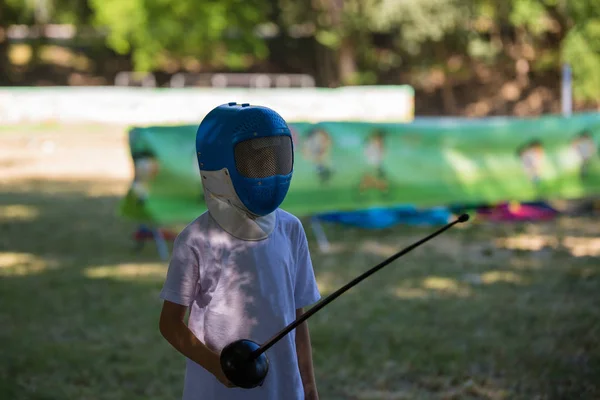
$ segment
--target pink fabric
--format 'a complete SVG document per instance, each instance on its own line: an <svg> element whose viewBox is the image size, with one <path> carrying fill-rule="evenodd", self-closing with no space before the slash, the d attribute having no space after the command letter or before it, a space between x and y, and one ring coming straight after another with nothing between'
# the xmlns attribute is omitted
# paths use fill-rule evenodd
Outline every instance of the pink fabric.
<svg viewBox="0 0 600 400"><path fill-rule="evenodd" d="M504 203L488 209L482 209L478 210L478 214L483 218L494 221L530 221L549 220L553 218L557 215L556 211L546 207L520 204L512 205L508 203Z"/></svg>

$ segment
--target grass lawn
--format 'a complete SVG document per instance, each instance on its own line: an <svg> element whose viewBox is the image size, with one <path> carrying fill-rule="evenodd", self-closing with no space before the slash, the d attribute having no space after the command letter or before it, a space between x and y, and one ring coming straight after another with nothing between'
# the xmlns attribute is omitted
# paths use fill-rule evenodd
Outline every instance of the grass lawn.
<svg viewBox="0 0 600 400"><path fill-rule="evenodd" d="M600 219L563 218L549 223L508 225L473 223L458 227L421 247L348 292L310 320L316 371L322 400L351 399L600 399ZM124 128L53 127L29 131L21 127L13 132L4 127L0 133L0 394L2 400L147 400L178 399L182 389L184 361L159 335L157 323L161 304L158 295L167 268L150 245L140 254L133 253L130 237L135 225L116 217L117 203L126 190L131 174ZM380 231L366 231L326 225L333 249L327 254L319 253L310 228L306 226L321 291L324 296L396 251L429 233L434 229L401 227Z"/></svg>

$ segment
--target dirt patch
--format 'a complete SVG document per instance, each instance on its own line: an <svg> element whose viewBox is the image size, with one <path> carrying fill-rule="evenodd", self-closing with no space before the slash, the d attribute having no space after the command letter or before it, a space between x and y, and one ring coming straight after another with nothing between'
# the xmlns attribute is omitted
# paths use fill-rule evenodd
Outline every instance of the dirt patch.
<svg viewBox="0 0 600 400"><path fill-rule="evenodd" d="M74 125L47 129L41 132L33 129L28 133L20 127L17 132L0 132L0 182L11 184L33 180L49 181L54 180L93 181L114 181L116 190L122 192L123 188L132 178L133 171L127 143L126 128L118 126L94 127Z"/></svg>

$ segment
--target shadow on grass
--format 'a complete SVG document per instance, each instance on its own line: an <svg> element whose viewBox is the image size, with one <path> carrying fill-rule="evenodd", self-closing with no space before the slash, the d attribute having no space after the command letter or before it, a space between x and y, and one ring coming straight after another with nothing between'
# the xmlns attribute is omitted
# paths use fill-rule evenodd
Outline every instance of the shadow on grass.
<svg viewBox="0 0 600 400"><path fill-rule="evenodd" d="M2 279L0 290L0 333L3 345L0 350L0 391L13 399L69 399L92 398L97 399L176 398L180 392L182 363L160 337L157 327L160 305L158 294L166 269L151 247L139 254L133 252L131 238L135 225L119 218L116 214L119 197L111 195L88 195L92 191L101 192L97 186L83 182L29 182L0 193L0 272Z"/></svg>
<svg viewBox="0 0 600 400"><path fill-rule="evenodd" d="M595 221L555 222L561 232L531 232L545 227L540 225L489 226L476 224L452 231L427 244L354 288L311 319L316 372L322 399L594 399L600 396L597 378L600 374L600 275L597 257L573 257L572 246L552 246L532 251L510 248L500 240L522 235L546 234L561 237L593 238ZM157 324L160 302L158 295L167 268L150 245L142 254L133 254L130 236L136 226L115 215L119 198L87 182L29 182L0 192L0 299L0 360L0 392L12 399L153 399L180 398L184 361L159 335ZM313 263L324 296L401 248L429 233L434 229L401 227L367 233L354 228L328 227L336 253L323 255L313 250ZM311 249L317 249L314 239L307 228Z"/></svg>
<svg viewBox="0 0 600 400"><path fill-rule="evenodd" d="M316 359L327 382L340 389L347 380L354 382L348 398L380 399L391 398L514 398L591 399L600 397L600 389L597 379L600 373L600 310L596 305L600 300L600 271L597 220L562 218L548 223L493 225L477 223L449 232L426 244L362 283L314 318L311 325L319 333L314 340L316 349L338 347L337 363L326 363L330 353L316 354ZM431 232L435 229L399 227L379 232L330 226L327 233L344 241L332 241L333 255L314 254L322 290L330 292L397 251ZM535 239L545 234L541 247L530 249L515 244L526 238Z"/></svg>

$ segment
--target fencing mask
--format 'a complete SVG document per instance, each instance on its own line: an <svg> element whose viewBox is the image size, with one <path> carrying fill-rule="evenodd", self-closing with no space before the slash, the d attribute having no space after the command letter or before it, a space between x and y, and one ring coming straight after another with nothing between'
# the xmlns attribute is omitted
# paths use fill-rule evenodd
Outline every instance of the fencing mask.
<svg viewBox="0 0 600 400"><path fill-rule="evenodd" d="M289 189L293 171L293 146L291 133L287 124L279 114L269 108L244 104L229 103L215 108L202 121L197 131L196 140L196 149L205 197L209 213L224 230L236 237L245 240L260 240L266 238L274 228L276 220L275 211L283 201Z"/></svg>

